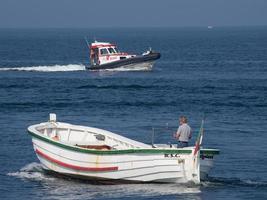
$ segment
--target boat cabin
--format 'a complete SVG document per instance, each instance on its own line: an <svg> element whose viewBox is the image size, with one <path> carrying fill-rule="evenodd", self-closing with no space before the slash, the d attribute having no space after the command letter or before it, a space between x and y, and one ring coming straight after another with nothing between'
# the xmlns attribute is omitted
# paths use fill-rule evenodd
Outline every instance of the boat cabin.
<svg viewBox="0 0 267 200"><path fill-rule="evenodd" d="M115 44L108 43L104 42L99 42L95 41L95 42L91 44L90 49L90 58L91 66L100 65L106 64L112 62L128 58L134 57L137 55L130 55L126 53L120 52Z"/></svg>

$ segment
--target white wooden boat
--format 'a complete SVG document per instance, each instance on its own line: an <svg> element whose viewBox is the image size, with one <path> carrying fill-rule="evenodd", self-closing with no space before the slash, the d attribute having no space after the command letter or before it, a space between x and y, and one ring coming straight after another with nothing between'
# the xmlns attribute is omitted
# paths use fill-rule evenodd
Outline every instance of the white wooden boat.
<svg viewBox="0 0 267 200"><path fill-rule="evenodd" d="M214 149L202 149L194 154L195 147L177 148L173 146L165 145L156 145L152 146L147 144L141 143L108 131L96 128L74 125L66 123L57 122L55 114L50 114L50 121L34 125L28 127L28 131L32 138L34 150L43 167L47 170L74 177L92 180L110 181L143 182L191 182L199 183L201 178L207 175L213 164L214 155L218 154L220 150Z"/></svg>

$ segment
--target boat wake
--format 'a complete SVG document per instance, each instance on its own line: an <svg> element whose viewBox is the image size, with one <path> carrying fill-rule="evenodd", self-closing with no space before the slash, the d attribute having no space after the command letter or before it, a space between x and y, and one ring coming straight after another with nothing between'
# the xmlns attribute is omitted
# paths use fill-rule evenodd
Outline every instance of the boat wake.
<svg viewBox="0 0 267 200"><path fill-rule="evenodd" d="M23 67L16 67L0 68L0 71L27 71L44 72L56 72L73 71L85 71L86 69L84 65L78 64L70 64L66 65L61 65L45 66L41 66Z"/></svg>
<svg viewBox="0 0 267 200"><path fill-rule="evenodd" d="M41 164L39 163L34 162L27 165L22 168L17 172L11 172L6 175L16 177L18 178L28 180L42 181L43 180L53 180L56 178L49 176L48 176L45 174Z"/></svg>
<svg viewBox="0 0 267 200"><path fill-rule="evenodd" d="M214 186L233 186L250 187L262 187L267 188L267 181L261 181L246 179L231 178L215 177L209 177L208 180L204 181L201 182L201 185L205 187Z"/></svg>
<svg viewBox="0 0 267 200"><path fill-rule="evenodd" d="M61 72L80 71L85 71L86 69L85 65L79 64L69 64L67 65L58 65L44 66L40 66L22 67L0 67L0 71L19 71L38 72ZM145 67L139 66L141 67L129 68L125 68L123 67L111 69L96 70L92 70L90 71L103 73L108 72L119 72L138 71L151 71L152 69Z"/></svg>
<svg viewBox="0 0 267 200"><path fill-rule="evenodd" d="M11 172L6 175L11 176L24 180L37 181L43 182L45 187L48 188L46 195L47 199L51 199L51 197L59 197L59 198L67 196L74 197L69 199L95 199L95 197L99 195L103 197L112 199L117 198L137 196L145 196L150 197L155 196L170 195L197 194L201 192L199 186L192 184L183 185L171 184L117 184L113 185L101 184L90 184L90 182L80 181L76 179L67 178L62 178L59 176L53 175L48 173L43 169L41 164L34 162L27 165L22 168L17 172Z"/></svg>
<svg viewBox="0 0 267 200"><path fill-rule="evenodd" d="M203 187L223 187L227 186L234 187L254 187L261 188L261 186L264 190L267 186L267 182L247 180L235 179L230 178L210 177L207 181L203 181L200 185L188 184L131 184L109 185L90 184L88 187L88 182L78 181L74 179L70 179L62 178L48 174L42 169L42 165L38 163L33 162L20 169L18 172L13 172L6 174L23 180L40 181L45 183L44 186L47 190L46 197L43 199L51 199L51 197L60 199L66 196L73 197L69 199L94 199L100 196L104 198L108 199L131 197L148 197L167 196L172 195L184 197L183 195L187 195L189 194L192 199L199 199L197 198Z"/></svg>
<svg viewBox="0 0 267 200"><path fill-rule="evenodd" d="M129 68L121 67L112 69L98 70L100 71L104 71L117 72L121 72L126 71L124 72L131 71L151 71L152 69L153 68L149 68L140 66L140 67Z"/></svg>

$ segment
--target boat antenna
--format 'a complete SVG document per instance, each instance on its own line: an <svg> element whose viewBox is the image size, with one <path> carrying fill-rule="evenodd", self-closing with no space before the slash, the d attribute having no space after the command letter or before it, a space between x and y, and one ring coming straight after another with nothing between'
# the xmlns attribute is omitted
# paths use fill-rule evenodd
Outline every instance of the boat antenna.
<svg viewBox="0 0 267 200"><path fill-rule="evenodd" d="M155 130L154 126L153 128L152 126L152 130L151 141L151 145L153 149L155 147L154 144Z"/></svg>
<svg viewBox="0 0 267 200"><path fill-rule="evenodd" d="M90 51L90 45L88 41L86 35L84 38L86 42L89 55L89 61L91 56L90 55L91 52Z"/></svg>
<svg viewBox="0 0 267 200"><path fill-rule="evenodd" d="M86 35L84 38L86 42L88 49L90 45L88 41Z"/></svg>
<svg viewBox="0 0 267 200"><path fill-rule="evenodd" d="M202 119L201 124L197 138L196 142L195 143L194 156L196 156L196 155L200 149L200 147L202 144L203 137L204 133L204 129L205 115L204 115Z"/></svg>
<svg viewBox="0 0 267 200"><path fill-rule="evenodd" d="M94 37L94 42L97 42L96 37Z"/></svg>

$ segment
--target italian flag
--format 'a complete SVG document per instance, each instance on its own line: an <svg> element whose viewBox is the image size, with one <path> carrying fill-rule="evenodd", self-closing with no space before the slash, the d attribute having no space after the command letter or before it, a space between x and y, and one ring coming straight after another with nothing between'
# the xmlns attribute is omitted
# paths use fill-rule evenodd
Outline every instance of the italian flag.
<svg viewBox="0 0 267 200"><path fill-rule="evenodd" d="M202 143L202 140L204 132L204 127L203 129L204 125L204 120L203 118L201 125L198 135L195 145L194 153L194 157L198 152Z"/></svg>

